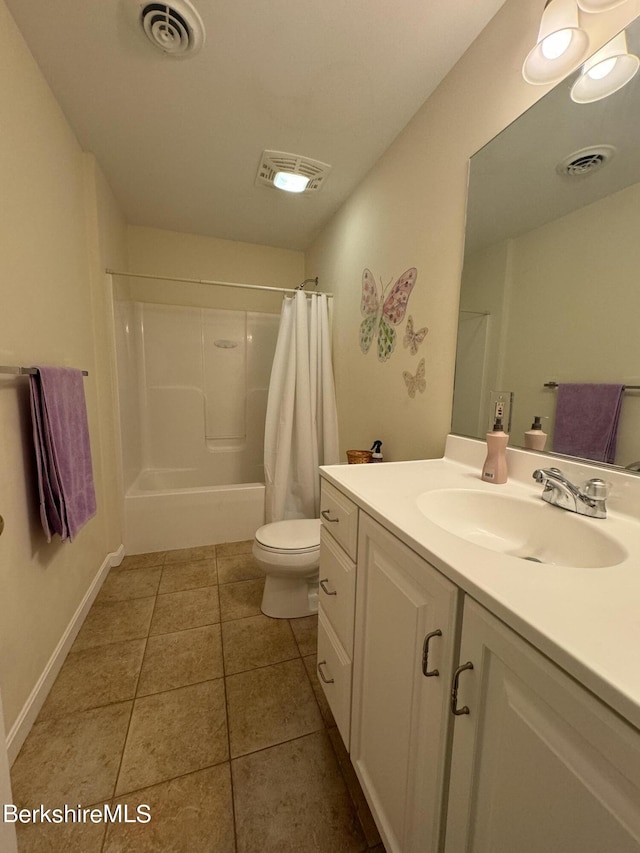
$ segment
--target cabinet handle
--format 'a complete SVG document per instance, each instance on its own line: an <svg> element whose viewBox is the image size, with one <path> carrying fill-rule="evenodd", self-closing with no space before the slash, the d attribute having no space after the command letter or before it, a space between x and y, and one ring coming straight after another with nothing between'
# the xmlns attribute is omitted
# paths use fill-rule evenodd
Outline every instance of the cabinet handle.
<svg viewBox="0 0 640 853"><path fill-rule="evenodd" d="M454 715L466 715L470 713L470 709L466 705L459 709L457 707L457 698L459 675L466 670L474 670L473 663L469 661L464 664L459 666L455 671L453 678L453 683L451 695L451 710Z"/></svg>
<svg viewBox="0 0 640 853"><path fill-rule="evenodd" d="M322 510L321 513L322 517L327 521L331 523L338 523L340 519L338 518L331 518L330 515L330 510Z"/></svg>
<svg viewBox="0 0 640 853"><path fill-rule="evenodd" d="M429 642L434 637L442 637L442 632L439 628L425 635L423 646L422 669L423 675L426 677L432 677L439 676L439 669L434 669L428 672L428 660Z"/></svg>
<svg viewBox="0 0 640 853"><path fill-rule="evenodd" d="M333 596L337 596L337 591L331 591L326 587L326 583L330 579L326 578L319 581L319 585L325 594Z"/></svg>
<svg viewBox="0 0 640 853"><path fill-rule="evenodd" d="M322 670L322 666L327 664L327 660L324 660L317 663L317 670L321 678L324 683L329 684L334 683L335 680L332 678L327 679Z"/></svg>

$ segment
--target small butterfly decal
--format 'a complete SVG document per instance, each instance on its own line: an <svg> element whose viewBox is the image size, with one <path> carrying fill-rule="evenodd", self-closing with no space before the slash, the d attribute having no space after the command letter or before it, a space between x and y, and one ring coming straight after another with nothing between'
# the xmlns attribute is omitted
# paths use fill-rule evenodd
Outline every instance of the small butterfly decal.
<svg viewBox="0 0 640 853"><path fill-rule="evenodd" d="M361 313L365 319L361 322L359 335L361 352L367 354L375 337L377 337L377 354L380 361L388 360L395 347L396 330L392 327L397 325L403 320L409 298L417 278L417 268L409 268L393 285L385 299L385 288L377 284L370 270L364 269L362 280Z"/></svg>
<svg viewBox="0 0 640 853"><path fill-rule="evenodd" d="M428 327L423 327L416 332L414 330L413 317L409 315L407 323L406 330L403 342L404 347L409 347L412 355L416 355L419 347L428 333Z"/></svg>
<svg viewBox="0 0 640 853"><path fill-rule="evenodd" d="M425 367L425 361L423 357L418 364L418 365L415 377L409 371L403 371L403 378L407 388L408 393L411 398L415 398L416 390L422 393L426 390Z"/></svg>

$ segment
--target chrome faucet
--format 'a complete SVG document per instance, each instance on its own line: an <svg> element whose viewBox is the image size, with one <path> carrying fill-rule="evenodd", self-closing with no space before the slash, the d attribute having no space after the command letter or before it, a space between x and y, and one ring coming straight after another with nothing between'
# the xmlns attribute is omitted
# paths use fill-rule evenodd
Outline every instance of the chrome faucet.
<svg viewBox="0 0 640 853"><path fill-rule="evenodd" d="M596 478L588 480L583 489L570 482L559 469L555 468L536 469L532 476L538 482L544 484L542 499L554 506L594 518L606 518L606 508L607 486L603 479Z"/></svg>

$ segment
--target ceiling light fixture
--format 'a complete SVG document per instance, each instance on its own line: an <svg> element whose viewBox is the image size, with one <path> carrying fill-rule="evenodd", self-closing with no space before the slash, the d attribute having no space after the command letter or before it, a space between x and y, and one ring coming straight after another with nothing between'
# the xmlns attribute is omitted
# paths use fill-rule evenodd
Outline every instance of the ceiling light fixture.
<svg viewBox="0 0 640 853"><path fill-rule="evenodd" d="M309 182L310 178L304 175L283 171L278 171L273 178L273 183L277 188L288 192L297 193L304 192Z"/></svg>
<svg viewBox="0 0 640 853"><path fill-rule="evenodd" d="M331 169L330 165L301 155L271 150L262 151L255 182L257 186L275 187L289 192L309 194L317 192L322 188Z"/></svg>
<svg viewBox="0 0 640 853"><path fill-rule="evenodd" d="M626 0L577 0L578 6L584 11L590 13L597 13L610 10L628 1Z"/></svg>
<svg viewBox="0 0 640 853"><path fill-rule="evenodd" d="M627 52L626 32L622 31L585 62L580 75L573 85L571 91L571 99L575 102L580 104L591 103L607 97L616 92L628 83L636 74L640 65L640 59L636 56Z"/></svg>
<svg viewBox="0 0 640 853"><path fill-rule="evenodd" d="M589 42L587 34L579 25L578 10L575 0L547 0L542 16L536 45L529 53L523 65L522 72L524 79L529 83L535 85L545 85L559 82L583 60L588 50Z"/></svg>

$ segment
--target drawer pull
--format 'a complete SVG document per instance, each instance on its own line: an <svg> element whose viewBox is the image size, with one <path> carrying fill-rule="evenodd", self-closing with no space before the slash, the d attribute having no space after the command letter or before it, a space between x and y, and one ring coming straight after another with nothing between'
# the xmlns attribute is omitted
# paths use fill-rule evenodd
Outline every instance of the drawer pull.
<svg viewBox="0 0 640 853"><path fill-rule="evenodd" d="M328 578L327 578L319 580L319 585L325 594L333 596L337 595L337 591L330 591L326 586L326 584L328 580Z"/></svg>
<svg viewBox="0 0 640 853"><path fill-rule="evenodd" d="M426 677L432 677L439 676L439 669L428 670L428 662L429 642L434 637L442 637L442 632L439 628L425 635L423 646L422 669L423 675Z"/></svg>
<svg viewBox="0 0 640 853"><path fill-rule="evenodd" d="M327 521L331 523L338 523L340 519L338 518L331 518L330 515L330 510L322 510L321 513L322 517Z"/></svg>
<svg viewBox="0 0 640 853"><path fill-rule="evenodd" d="M451 710L454 715L466 715L470 713L470 709L466 705L459 709L457 707L457 697L459 676L464 671L474 669L472 662L468 661L468 662L460 666L455 670L451 695Z"/></svg>
<svg viewBox="0 0 640 853"><path fill-rule="evenodd" d="M330 684L336 681L332 678L328 678L323 674L322 666L327 664L326 659L317 663L317 670L322 680L325 684Z"/></svg>

